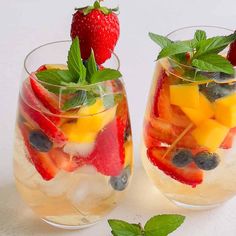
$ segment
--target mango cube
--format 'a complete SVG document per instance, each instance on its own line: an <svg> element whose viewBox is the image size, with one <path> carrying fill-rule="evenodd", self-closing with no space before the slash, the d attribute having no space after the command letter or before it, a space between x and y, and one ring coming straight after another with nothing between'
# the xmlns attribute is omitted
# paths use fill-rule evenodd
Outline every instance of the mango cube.
<svg viewBox="0 0 236 236"><path fill-rule="evenodd" d="M67 65L61 64L46 64L45 67L49 70L57 69L62 70L67 70L68 69Z"/></svg>
<svg viewBox="0 0 236 236"><path fill-rule="evenodd" d="M103 102L101 99L97 99L97 101L93 104L89 106L82 107L78 112L79 117L77 121L77 128L82 132L92 132L97 133L102 129L109 123L114 119L116 112L116 107L113 107L107 110L106 109L103 104Z"/></svg>
<svg viewBox="0 0 236 236"><path fill-rule="evenodd" d="M183 111L189 118L194 124L198 126L201 122L214 116L214 112L213 105L202 93L200 93L199 98L199 107L196 108L196 109L184 107L180 107Z"/></svg>
<svg viewBox="0 0 236 236"><path fill-rule="evenodd" d="M192 134L195 139L199 145L203 146L207 148L211 151L214 152L221 144L225 138L228 133L229 129L229 128L212 119L208 119L201 123L197 128L193 130Z"/></svg>
<svg viewBox="0 0 236 236"><path fill-rule="evenodd" d="M224 125L231 128L236 126L236 94L233 94L228 96L215 100L215 115L217 120Z"/></svg>
<svg viewBox="0 0 236 236"><path fill-rule="evenodd" d="M170 100L171 104L176 105L182 107L195 108L199 107L199 90L198 85L182 84L178 84L180 85L171 85L170 88Z"/></svg>
<svg viewBox="0 0 236 236"><path fill-rule="evenodd" d="M82 131L77 127L76 123L65 123L61 128L61 129L65 134L70 142L86 143L90 143L95 142L95 141L97 134L93 132L88 132Z"/></svg>

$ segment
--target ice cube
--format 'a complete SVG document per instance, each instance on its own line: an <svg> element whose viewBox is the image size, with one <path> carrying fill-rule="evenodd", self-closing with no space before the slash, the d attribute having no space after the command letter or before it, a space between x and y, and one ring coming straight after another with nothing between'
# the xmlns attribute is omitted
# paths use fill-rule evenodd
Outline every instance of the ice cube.
<svg viewBox="0 0 236 236"><path fill-rule="evenodd" d="M71 187L67 195L70 200L74 203L77 204L82 204L80 203L86 204L86 202L92 203L96 204L97 201L104 199L108 197L112 194L113 190L108 183L108 178L98 173L94 175L85 174L81 173L78 173L75 179L77 179L76 180Z"/></svg>
<svg viewBox="0 0 236 236"><path fill-rule="evenodd" d="M64 152L65 152L71 155L75 156L86 157L91 153L93 149L95 144L93 143L80 143L82 144L72 142L68 142L64 147Z"/></svg>

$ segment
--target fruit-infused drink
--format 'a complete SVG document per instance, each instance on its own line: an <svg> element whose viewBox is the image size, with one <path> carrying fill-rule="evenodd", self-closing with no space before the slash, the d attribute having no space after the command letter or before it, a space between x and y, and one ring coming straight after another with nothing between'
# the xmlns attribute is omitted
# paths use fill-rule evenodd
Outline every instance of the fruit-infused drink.
<svg viewBox="0 0 236 236"><path fill-rule="evenodd" d="M236 180L235 176L236 168L236 138L236 82L234 69L236 57L235 44L236 34L229 30L212 27L204 27L201 31L196 27L179 29L165 37L150 33L150 37L163 48L159 54L144 121L144 139L142 150L142 156L143 164L150 178L163 194L172 201L181 206L202 209L216 206L236 195Z"/></svg>
<svg viewBox="0 0 236 236"><path fill-rule="evenodd" d="M53 225L66 228L79 228L96 222L113 209L121 198L128 185L132 170L132 141L126 95L120 73L118 69L119 63L118 58L114 55L102 65L97 65L93 52L87 61L81 59L79 41L76 36L70 48L70 41L52 43L40 47L29 54L25 61L26 75L22 83L20 92L18 117L16 127L16 136L14 162L14 171L16 183L18 190L26 202L40 218ZM69 49L68 60L66 64L66 55ZM55 62L61 64L43 64Z"/></svg>

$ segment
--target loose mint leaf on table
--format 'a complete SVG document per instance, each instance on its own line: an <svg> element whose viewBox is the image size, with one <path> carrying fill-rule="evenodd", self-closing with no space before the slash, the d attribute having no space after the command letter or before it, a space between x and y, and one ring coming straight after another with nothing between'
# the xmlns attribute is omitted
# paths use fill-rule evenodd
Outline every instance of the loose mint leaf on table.
<svg viewBox="0 0 236 236"><path fill-rule="evenodd" d="M192 64L194 66L204 71L211 72L222 72L228 74L233 74L234 72L234 70L232 64L226 59L222 56L217 54L206 54L201 56L196 59L193 59Z"/></svg>
<svg viewBox="0 0 236 236"><path fill-rule="evenodd" d="M113 236L166 236L173 232L174 231L184 222L185 218L184 216L178 215L169 215L165 214L167 215L158 215L153 217L149 220L146 222L144 229L141 224L131 224L127 222L120 220L108 220L108 222L112 230L112 232Z"/></svg>
<svg viewBox="0 0 236 236"><path fill-rule="evenodd" d="M81 59L81 55L79 41L78 37L76 37L73 41L68 54L68 62L67 62L69 70L75 79L76 78L82 84L86 84L86 69Z"/></svg>
<svg viewBox="0 0 236 236"><path fill-rule="evenodd" d="M159 54L158 58L156 59L160 59L164 57L169 57L173 56L177 54L185 53L193 51L192 42L190 41L177 41L179 42L174 42L171 44L163 48Z"/></svg>
<svg viewBox="0 0 236 236"><path fill-rule="evenodd" d="M150 38L162 48L166 47L172 43L173 42L169 39L167 37L156 34L150 32L149 35Z"/></svg>
<svg viewBox="0 0 236 236"><path fill-rule="evenodd" d="M111 69L105 69L97 71L91 76L90 80L91 82L92 83L96 83L109 80L114 80L119 78L123 75L117 70Z"/></svg>
<svg viewBox="0 0 236 236"><path fill-rule="evenodd" d="M115 236L142 236L142 230L140 226L135 224L130 224L124 221L120 220L116 220L110 219L108 222L112 230L112 234Z"/></svg>
<svg viewBox="0 0 236 236"><path fill-rule="evenodd" d="M144 229L145 231L144 235L147 236L166 236L173 232L174 231L184 222L185 218L184 216L178 215L159 215L152 217L145 225Z"/></svg>

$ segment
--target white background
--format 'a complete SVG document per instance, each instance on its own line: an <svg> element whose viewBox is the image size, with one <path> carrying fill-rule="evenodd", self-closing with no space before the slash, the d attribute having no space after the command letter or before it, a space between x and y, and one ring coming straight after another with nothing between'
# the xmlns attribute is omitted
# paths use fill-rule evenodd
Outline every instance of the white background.
<svg viewBox="0 0 236 236"><path fill-rule="evenodd" d="M143 116L148 92L151 81L154 66L153 62L157 53L157 48L149 39L147 35L149 31L165 34L179 27L191 25L217 25L236 29L235 21L236 15L236 0L145 0L120 0L120 2L107 0L108 5L120 5L121 37L116 51L121 58L121 67L127 87L135 145L136 171L130 191L124 202L107 217L112 218L118 218L142 223L155 214L176 212L187 216L184 225L172 235L190 236L220 236L224 235L231 236L236 236L236 197L218 209L202 212L192 212L177 208L163 197L150 183L141 167L139 159L139 145ZM35 217L20 199L15 190L12 173L12 149L15 115L19 84L24 56L33 48L46 42L69 38L70 23L74 7L86 4L86 0L0 0L0 236L37 236L45 235L52 236L56 235L109 236L110 232L106 220L102 221L94 227L77 232L55 229L45 224Z"/></svg>

